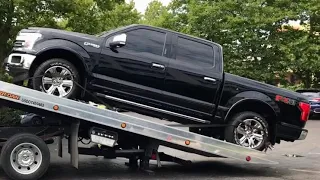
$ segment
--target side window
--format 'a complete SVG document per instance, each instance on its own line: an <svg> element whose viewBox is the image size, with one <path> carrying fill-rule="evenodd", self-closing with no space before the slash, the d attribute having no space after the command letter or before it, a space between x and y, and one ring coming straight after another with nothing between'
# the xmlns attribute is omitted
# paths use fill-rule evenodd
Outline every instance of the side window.
<svg viewBox="0 0 320 180"><path fill-rule="evenodd" d="M199 66L206 66L210 67L214 66L214 58L213 47L208 45L204 44L194 41L179 37L178 40L178 44L176 56L176 60L193 63Z"/></svg>
<svg viewBox="0 0 320 180"><path fill-rule="evenodd" d="M127 35L126 40L126 45L122 47L124 49L133 51L138 52L142 52L149 53L157 55L162 56L165 40L165 38L166 34L161 32L145 29L136 29L138 30L134 30L124 33Z"/></svg>

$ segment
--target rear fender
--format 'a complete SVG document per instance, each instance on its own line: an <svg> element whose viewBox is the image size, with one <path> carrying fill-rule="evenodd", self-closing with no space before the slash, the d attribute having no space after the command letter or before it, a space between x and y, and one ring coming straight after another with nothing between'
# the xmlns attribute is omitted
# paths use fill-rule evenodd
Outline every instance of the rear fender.
<svg viewBox="0 0 320 180"><path fill-rule="evenodd" d="M247 91L238 94L230 99L227 103L226 106L229 110L227 112L224 118L225 122L228 119L232 111L239 106L249 102L257 102L266 105L266 107L269 107L270 109L274 114L276 118L278 118L280 114L280 109L276 102L273 100L268 96L262 93L254 91Z"/></svg>

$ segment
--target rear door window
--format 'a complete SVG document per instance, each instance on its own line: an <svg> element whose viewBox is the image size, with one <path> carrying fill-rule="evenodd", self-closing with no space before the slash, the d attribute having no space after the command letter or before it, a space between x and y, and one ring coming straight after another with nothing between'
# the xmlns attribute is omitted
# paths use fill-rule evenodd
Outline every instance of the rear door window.
<svg viewBox="0 0 320 180"><path fill-rule="evenodd" d="M213 67L214 65L214 51L212 46L195 41L187 39L180 37L178 37L176 56L176 60L190 63L205 67Z"/></svg>

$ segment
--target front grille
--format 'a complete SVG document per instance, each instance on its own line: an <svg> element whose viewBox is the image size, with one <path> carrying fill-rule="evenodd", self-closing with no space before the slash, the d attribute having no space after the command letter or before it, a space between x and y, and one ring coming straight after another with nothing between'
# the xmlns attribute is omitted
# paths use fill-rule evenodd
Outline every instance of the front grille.
<svg viewBox="0 0 320 180"><path fill-rule="evenodd" d="M13 47L15 48L19 48L23 47L24 42L26 41L24 40L16 40L14 43Z"/></svg>

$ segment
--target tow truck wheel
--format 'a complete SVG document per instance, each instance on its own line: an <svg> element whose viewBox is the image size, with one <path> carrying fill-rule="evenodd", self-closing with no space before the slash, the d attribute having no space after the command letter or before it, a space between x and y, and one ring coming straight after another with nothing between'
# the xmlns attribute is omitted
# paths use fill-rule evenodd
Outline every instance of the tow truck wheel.
<svg viewBox="0 0 320 180"><path fill-rule="evenodd" d="M9 177L13 179L20 180L35 180L41 178L46 172L49 166L50 162L50 153L48 148L44 141L39 137L32 134L25 133L21 133L13 136L6 142L1 151L1 165L4 170Z"/></svg>
<svg viewBox="0 0 320 180"><path fill-rule="evenodd" d="M242 112L235 114L229 122L228 126L225 129L225 140L232 143L238 144L238 145L261 151L266 147L269 132L268 131L268 124L266 120L259 114L254 112L250 112L248 111L246 112Z"/></svg>

